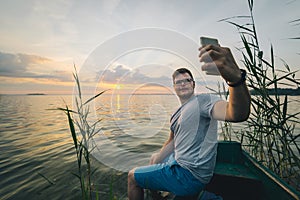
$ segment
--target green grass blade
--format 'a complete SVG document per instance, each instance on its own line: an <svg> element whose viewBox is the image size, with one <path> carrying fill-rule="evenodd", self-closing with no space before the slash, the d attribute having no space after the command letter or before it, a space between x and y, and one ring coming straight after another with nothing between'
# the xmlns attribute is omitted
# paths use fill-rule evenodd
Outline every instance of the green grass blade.
<svg viewBox="0 0 300 200"><path fill-rule="evenodd" d="M53 182L48 178L39 172L37 173L42 177L49 183L52 185L55 185L55 183Z"/></svg>
<svg viewBox="0 0 300 200"><path fill-rule="evenodd" d="M281 61L284 65L288 72L290 72L290 68L288 64L282 59L280 58Z"/></svg>
<svg viewBox="0 0 300 200"><path fill-rule="evenodd" d="M291 38L287 38L290 39L294 39L299 40L300 38L300 37L293 37Z"/></svg>
<svg viewBox="0 0 300 200"><path fill-rule="evenodd" d="M69 126L73 140L74 145L76 150L77 150L77 138L75 129L74 125L73 120L70 114L70 111L67 106L66 109L68 118Z"/></svg>
<svg viewBox="0 0 300 200"><path fill-rule="evenodd" d="M73 73L73 76L76 82L77 87L78 91L78 95L80 99L82 99L82 95L81 91L80 80L79 79L77 70L75 64L74 65L75 73Z"/></svg>
<svg viewBox="0 0 300 200"><path fill-rule="evenodd" d="M285 97L283 107L282 116L283 114L283 119L286 119L287 114L287 110L288 98L286 94Z"/></svg>
<svg viewBox="0 0 300 200"><path fill-rule="evenodd" d="M55 109L48 109L51 110L58 110L63 111L67 113L68 112L78 114L76 111L71 110L67 108L68 109L64 108L61 108L59 107Z"/></svg>
<svg viewBox="0 0 300 200"><path fill-rule="evenodd" d="M83 148L82 142L81 140L79 147L79 152L77 160L78 158L78 164L79 168L81 168L82 160L83 149L82 146Z"/></svg>
<svg viewBox="0 0 300 200"><path fill-rule="evenodd" d="M248 44L248 42L243 34L242 36L241 34L241 38L243 42L245 48L250 59L251 63L253 63L253 56L250 48Z"/></svg>
<svg viewBox="0 0 300 200"><path fill-rule="evenodd" d="M297 84L295 85L300 85L300 82L294 79L295 78L286 77L285 79L290 81L291 82ZM294 75L294 74L293 73L293 75Z"/></svg>
<svg viewBox="0 0 300 200"><path fill-rule="evenodd" d="M275 74L274 60L273 46L271 44L271 63L272 73Z"/></svg>
<svg viewBox="0 0 300 200"><path fill-rule="evenodd" d="M80 176L77 174L73 172L71 172L71 174L78 178L80 181Z"/></svg>
<svg viewBox="0 0 300 200"><path fill-rule="evenodd" d="M248 15L237 15L239 16L227 17L229 18L224 18L218 21L219 22L227 22L232 19L241 18L247 18L247 19L252 17Z"/></svg>
<svg viewBox="0 0 300 200"><path fill-rule="evenodd" d="M248 0L248 5L251 12L252 12L253 8L253 0Z"/></svg>
<svg viewBox="0 0 300 200"><path fill-rule="evenodd" d="M273 80L266 85L269 86L275 83L275 82L279 82L281 80L285 79L295 73L293 72L289 72L291 73L288 73L280 77Z"/></svg>
<svg viewBox="0 0 300 200"><path fill-rule="evenodd" d="M254 31L244 26L238 24L234 22L228 21L227 22L235 26L240 29L245 30L251 33L252 32Z"/></svg>
<svg viewBox="0 0 300 200"><path fill-rule="evenodd" d="M101 95L105 92L109 90L105 90L96 95L86 101L83 105L85 105L91 101L95 99Z"/></svg>

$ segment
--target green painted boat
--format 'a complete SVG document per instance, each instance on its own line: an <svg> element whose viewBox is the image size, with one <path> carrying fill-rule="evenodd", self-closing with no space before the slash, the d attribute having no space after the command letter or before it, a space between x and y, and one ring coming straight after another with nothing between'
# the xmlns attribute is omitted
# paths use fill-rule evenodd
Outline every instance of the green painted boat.
<svg viewBox="0 0 300 200"><path fill-rule="evenodd" d="M214 175L211 181L207 186L206 190L221 196L225 200L289 200L293 199L300 200L300 193L293 188L284 181L261 164L241 148L241 144L237 142L219 142L218 147L217 163L215 168Z"/></svg>

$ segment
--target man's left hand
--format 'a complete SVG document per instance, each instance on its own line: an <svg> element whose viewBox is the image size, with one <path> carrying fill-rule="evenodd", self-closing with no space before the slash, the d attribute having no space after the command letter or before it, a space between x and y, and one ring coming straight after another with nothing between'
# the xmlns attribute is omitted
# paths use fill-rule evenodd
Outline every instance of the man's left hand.
<svg viewBox="0 0 300 200"><path fill-rule="evenodd" d="M238 82L241 78L241 73L239 68L235 61L231 52L229 48L213 45L206 45L206 46L199 48L200 54L199 53L199 58L200 62L205 62L202 66L202 70L206 72L206 74L211 75L216 75L217 73L222 76L225 80L225 81L233 83Z"/></svg>

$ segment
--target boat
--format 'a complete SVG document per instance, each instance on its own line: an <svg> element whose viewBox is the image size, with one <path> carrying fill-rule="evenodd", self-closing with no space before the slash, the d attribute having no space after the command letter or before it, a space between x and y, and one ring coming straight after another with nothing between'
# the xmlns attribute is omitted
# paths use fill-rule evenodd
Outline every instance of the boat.
<svg viewBox="0 0 300 200"><path fill-rule="evenodd" d="M246 152L242 148L240 142L229 142L223 141L218 143L218 147L217 162L215 167L214 174L209 184L207 185L205 190L220 196L225 200L278 200L294 200L292 199L300 200L300 192L289 185L282 179L260 163Z"/></svg>
<svg viewBox="0 0 300 200"><path fill-rule="evenodd" d="M218 141L217 160L213 176L210 182L200 194L196 196L191 196L179 197L166 192L164 195L159 194L152 196L152 199L161 200L167 199L168 200L198 200L207 199L201 194L206 193L214 197L211 199L236 200L300 200L300 192L289 185L282 179L260 163L242 148L240 142L230 141Z"/></svg>

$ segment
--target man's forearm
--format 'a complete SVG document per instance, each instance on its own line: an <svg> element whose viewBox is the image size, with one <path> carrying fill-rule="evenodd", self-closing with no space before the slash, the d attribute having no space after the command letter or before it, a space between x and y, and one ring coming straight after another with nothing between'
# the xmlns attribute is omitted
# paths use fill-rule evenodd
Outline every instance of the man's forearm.
<svg viewBox="0 0 300 200"><path fill-rule="evenodd" d="M173 138L171 139L169 139L164 145L160 151L160 161L162 161L174 151L174 142Z"/></svg>
<svg viewBox="0 0 300 200"><path fill-rule="evenodd" d="M174 150L174 146L173 133L171 132L169 137L167 141L164 144L159 153L157 153L155 157L151 159L150 164L160 163L163 162L164 159L171 154Z"/></svg>
<svg viewBox="0 0 300 200"><path fill-rule="evenodd" d="M250 94L247 87L245 82L240 85L236 87L229 87L229 100L227 104L226 115L226 120L228 121L237 122L244 121L248 118L250 113L251 99Z"/></svg>

